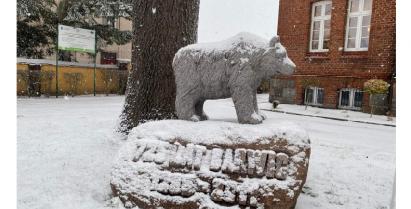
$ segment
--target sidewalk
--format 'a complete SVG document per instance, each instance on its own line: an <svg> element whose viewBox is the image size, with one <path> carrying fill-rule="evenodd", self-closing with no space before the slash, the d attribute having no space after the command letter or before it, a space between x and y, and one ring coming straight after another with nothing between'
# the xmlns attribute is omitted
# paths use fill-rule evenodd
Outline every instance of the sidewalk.
<svg viewBox="0 0 411 209"><path fill-rule="evenodd" d="M272 104L268 102L268 95L264 94L262 95L258 95L259 107L261 110L289 114L328 119L342 121L346 121L353 122L370 124L388 126L392 127L396 127L396 117L389 117L381 115L374 115L370 118L370 114L357 111L346 110L340 109L328 109L316 107L308 106L307 108L303 105L284 104L280 104L276 109L273 109Z"/></svg>

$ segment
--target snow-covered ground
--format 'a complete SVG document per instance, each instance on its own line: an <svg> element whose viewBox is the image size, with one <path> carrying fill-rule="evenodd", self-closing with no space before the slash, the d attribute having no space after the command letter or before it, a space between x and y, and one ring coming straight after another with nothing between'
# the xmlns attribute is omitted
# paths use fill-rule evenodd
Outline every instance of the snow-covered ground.
<svg viewBox="0 0 411 209"><path fill-rule="evenodd" d="M332 109L328 109L310 106L306 107L303 105L285 104L281 104L274 110L279 112L292 113L296 114L313 116L320 117L326 117L357 122L374 123L386 125L395 126L396 122L395 117L389 117L382 115L373 115L370 118L370 114L365 113L357 111L338 109L340 110ZM260 98L266 101L260 104L260 108L267 110L272 110L272 104L265 100L266 95L261 95Z"/></svg>
<svg viewBox="0 0 411 209"><path fill-rule="evenodd" d="M95 97L85 96L65 99L17 99L18 113L17 117L18 125L17 157L18 163L18 209L52 208L56 209L123 208L110 197L109 179L111 166L120 146L125 141L114 131L124 98L119 96ZM308 176L304 191L298 201L296 209L387 209L391 200L395 169L395 128L385 126L333 120L264 111L268 118L264 123L275 123L279 121L291 121L305 128L310 136L312 144L312 151ZM235 111L231 99L205 102L205 110L212 120L236 122ZM267 95L258 95L260 107L267 108ZM335 116L341 115L341 110L320 110ZM370 121L379 121L378 116ZM294 110L303 107L295 105ZM360 115L355 115L349 117L363 117Z"/></svg>

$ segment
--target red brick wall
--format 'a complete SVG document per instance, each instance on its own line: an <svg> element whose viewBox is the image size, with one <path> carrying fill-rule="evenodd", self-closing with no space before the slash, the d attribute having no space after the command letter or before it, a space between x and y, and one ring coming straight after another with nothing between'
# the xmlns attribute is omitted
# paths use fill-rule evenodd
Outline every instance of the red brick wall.
<svg viewBox="0 0 411 209"><path fill-rule="evenodd" d="M287 49L289 57L294 61L297 66L296 72L292 78L296 80L296 103L301 104L303 101L303 94L304 88L301 86L302 80L312 77L317 77L325 91L325 97L324 106L334 108L337 106L338 98L338 90L342 88L350 87L362 89L365 81L372 78L379 78L389 81L395 67L395 0L373 0L370 34L370 38L368 51L360 52L348 52L344 51L345 34L347 15L348 0L332 0L331 29L330 46L328 52L322 53L309 53L309 46L311 19L311 4L317 0L280 0L278 31L282 43ZM366 94L364 97L364 104L368 103Z"/></svg>

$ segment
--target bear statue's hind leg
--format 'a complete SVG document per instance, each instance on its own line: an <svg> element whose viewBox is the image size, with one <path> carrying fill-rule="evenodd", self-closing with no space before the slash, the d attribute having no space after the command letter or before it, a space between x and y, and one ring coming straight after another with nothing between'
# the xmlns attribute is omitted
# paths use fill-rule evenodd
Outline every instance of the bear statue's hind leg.
<svg viewBox="0 0 411 209"><path fill-rule="evenodd" d="M200 116L200 120L202 121L204 120L208 120L208 116L205 113L203 109L203 107L205 100L202 100L198 101L195 105L195 109L196 115Z"/></svg>
<svg viewBox="0 0 411 209"><path fill-rule="evenodd" d="M239 123L252 124L257 124L262 123L262 118L255 110L254 102L254 98L253 98L255 94L252 90L247 90L243 88L239 87L238 88L233 90L232 97L235 107Z"/></svg>

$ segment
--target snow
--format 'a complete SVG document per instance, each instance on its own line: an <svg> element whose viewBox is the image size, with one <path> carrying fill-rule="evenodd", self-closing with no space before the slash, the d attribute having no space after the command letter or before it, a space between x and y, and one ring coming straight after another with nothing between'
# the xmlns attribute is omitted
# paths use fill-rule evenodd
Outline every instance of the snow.
<svg viewBox="0 0 411 209"><path fill-rule="evenodd" d="M394 126L396 125L396 117L389 117L381 115L374 115L370 118L370 114L358 111L339 109L340 110L332 109L327 109L318 107L308 106L306 110L304 105L284 104L280 104L275 110L276 111L288 113L298 114L311 116L324 117L334 118L344 120L357 122L372 123ZM265 94L265 96L260 96L260 100L265 100L266 102L260 104L260 108L267 110L272 110L272 104L268 103L268 99Z"/></svg>
<svg viewBox="0 0 411 209"><path fill-rule="evenodd" d="M259 139L258 143L263 144L270 143L270 141L263 141L262 138L276 136L280 136L287 135L287 139L290 145L298 145L305 146L309 140L306 132L298 126L291 122L269 123L264 123L257 125L242 124L229 122L220 121L216 122L211 120L194 123L190 121L176 120L162 120L143 124L131 130L128 138L134 139L135 138L149 140L163 140L165 141L171 138L181 138L195 144L207 145L218 144L247 144L256 143ZM153 130L159 130L154 133Z"/></svg>
<svg viewBox="0 0 411 209"><path fill-rule="evenodd" d="M56 61L55 60L43 59L33 59L21 58L17 58L17 63L33 65L55 65L56 63ZM84 63L72 62L62 61L58 61L58 65L61 66L71 66L90 67L94 67L94 63ZM112 69L113 68L118 68L117 65L95 64L97 68L108 68Z"/></svg>
<svg viewBox="0 0 411 209"><path fill-rule="evenodd" d="M17 140L18 154L17 174L18 208L55 208L59 209L84 208L122 208L119 198L112 198L109 184L111 168L120 146L124 142L123 138L113 132L125 98L120 96L100 97L83 96L66 99L60 98L18 99L17 106L18 136ZM395 127L335 120L265 111L260 111L265 113L267 117L263 124L278 124L292 122L304 128L310 137L312 150L307 181L298 201L296 209L379 209L388 208L391 200L395 168ZM211 120L236 124L235 111L231 99L206 101L205 110ZM325 109L309 107L308 112L322 111L314 115L325 114L338 117L348 114L350 118L379 123L385 122L386 117L378 116L367 118L368 114L350 111ZM267 95L258 95L259 108L268 108ZM303 111L304 107L290 105L288 110ZM280 104L278 108L285 108L289 105ZM157 134L166 128L162 127Z"/></svg>
<svg viewBox="0 0 411 209"><path fill-rule="evenodd" d="M182 48L177 52L175 57L180 57L183 53L192 52L199 52L207 54L214 53L222 53L228 51L236 50L240 52L247 53L251 53L254 51L264 49L268 47L268 40L261 37L257 35L247 32L240 32L234 36L229 38L225 40L214 42L206 43L202 43L192 44Z"/></svg>
<svg viewBox="0 0 411 209"><path fill-rule="evenodd" d="M124 97L75 97L66 100L62 98L56 99L17 99L18 111L17 120L18 124L17 143L17 150L18 208L75 208L79 209L104 208L110 198L110 188L108 183L110 174L111 162L116 155L120 141L113 131Z"/></svg>
<svg viewBox="0 0 411 209"><path fill-rule="evenodd" d="M241 65L242 64L249 62L249 58L240 58Z"/></svg>

